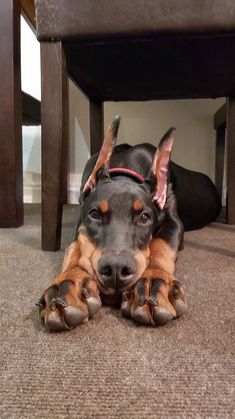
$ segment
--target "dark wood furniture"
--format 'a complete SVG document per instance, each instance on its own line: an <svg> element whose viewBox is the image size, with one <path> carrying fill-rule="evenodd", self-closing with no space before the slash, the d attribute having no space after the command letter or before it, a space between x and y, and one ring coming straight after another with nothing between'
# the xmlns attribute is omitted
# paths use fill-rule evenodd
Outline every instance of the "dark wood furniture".
<svg viewBox="0 0 235 419"><path fill-rule="evenodd" d="M230 112L233 112L233 102L228 99L226 104L221 107L217 111L214 116L214 128L216 131L216 150L215 173L215 183L217 187L219 193L222 199L223 181L225 161L226 135L226 129L231 131L227 132L228 143L227 146L227 187L230 193L228 193L225 218L227 220L233 219L233 209L235 205L235 197L232 193L234 186L234 174L233 169L235 165L235 146L231 139L234 134L235 125L233 120L228 119L235 116Z"/></svg>
<svg viewBox="0 0 235 419"><path fill-rule="evenodd" d="M24 92L22 92L22 125L27 126L37 126L41 124L41 105L40 101L28 94Z"/></svg>
<svg viewBox="0 0 235 419"><path fill-rule="evenodd" d="M35 23L33 14L34 6L33 0L22 0L22 5L19 0L9 0L1 2L0 13L0 55L1 59L0 72L1 87L0 104L0 227L17 227L23 225L23 184L22 161L22 140L21 127L22 121L29 123L29 117L35 124L38 117L38 101L34 100L28 95L21 93L20 51L20 16L22 9L26 17L31 15L31 24ZM22 117L22 107L25 111Z"/></svg>
<svg viewBox="0 0 235 419"><path fill-rule="evenodd" d="M226 117L227 105L225 104L218 109L214 116L214 128L216 131L216 145L215 168L215 182L218 192L222 200L223 182L224 171L225 153L225 144L226 122Z"/></svg>
<svg viewBox="0 0 235 419"><path fill-rule="evenodd" d="M21 126L22 113L21 94L20 67L20 2L13 0L1 2L0 15L0 55L1 59L0 72L1 87L0 104L0 227L16 227L23 224L23 186L22 163L22 149Z"/></svg>
<svg viewBox="0 0 235 419"><path fill-rule="evenodd" d="M91 151L95 152L100 146L103 129L103 102L109 100L140 100L190 98L229 97L227 104L228 113L227 124L229 150L228 157L228 223L235 223L235 100L235 42L235 2L228 0L223 4L218 0L209 0L203 3L196 0L182 0L178 2L151 0L144 1L136 0L125 1L91 0L52 0L48 1L36 0L37 18L37 36L41 43L42 57L42 117L43 203L42 245L45 250L57 250L60 245L61 220L63 199L60 194L64 173L63 163L66 138L66 117L67 111L66 72L90 99Z"/></svg>

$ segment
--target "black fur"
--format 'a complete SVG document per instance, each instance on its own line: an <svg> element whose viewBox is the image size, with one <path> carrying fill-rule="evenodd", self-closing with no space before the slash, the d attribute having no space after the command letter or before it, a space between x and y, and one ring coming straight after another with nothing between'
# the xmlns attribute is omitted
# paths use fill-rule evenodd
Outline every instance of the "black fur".
<svg viewBox="0 0 235 419"><path fill-rule="evenodd" d="M219 196L215 186L208 176L201 173L186 169L178 165L171 161L169 168L169 180L172 185L173 191L176 197L178 213L183 224L185 230L192 230L200 228L215 220L221 210L221 204ZM110 164L110 168L117 167L123 167L134 170L139 173L145 178L148 176L156 149L152 144L143 144L131 147L127 144L123 144L116 147L111 158ZM94 155L88 161L83 174L81 190L82 189L91 172L98 155Z"/></svg>
<svg viewBox="0 0 235 419"><path fill-rule="evenodd" d="M89 237L101 251L101 256L98 266L99 274L106 287L118 290L125 289L127 285L134 277L136 270L136 255L147 247L152 237L156 236L162 239L176 252L183 247L183 230L196 229L202 227L216 218L220 211L221 206L217 191L210 179L205 175L184 169L171 161L169 167L166 203L162 211L152 199L156 188L156 180L152 170L152 164L156 150L155 146L144 144L132 147L128 145L122 145L115 148L109 164L99 170L94 188L90 191L81 194L80 200L81 210L79 223L83 224ZM144 182L128 175L117 173L109 175L109 168L124 168L131 169L143 176ZM81 191L90 175L97 159L97 155L91 157L88 162L83 175ZM105 200L108 204L108 211L102 212L99 208L99 204ZM138 210L134 208L133 204L136 200L141 201L144 206ZM76 240L78 227L76 230Z"/></svg>

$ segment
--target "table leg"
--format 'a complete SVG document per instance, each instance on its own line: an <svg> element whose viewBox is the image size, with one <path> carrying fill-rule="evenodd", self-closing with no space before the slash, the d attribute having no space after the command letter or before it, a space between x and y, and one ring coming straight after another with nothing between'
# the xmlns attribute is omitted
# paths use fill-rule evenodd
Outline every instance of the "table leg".
<svg viewBox="0 0 235 419"><path fill-rule="evenodd" d="M41 44L42 95L41 110L42 132L42 249L53 251L60 249L60 245L62 221L62 214L63 204L65 200L65 190L67 190L67 139L68 123L67 78L65 57L63 47L61 42L46 42Z"/></svg>
<svg viewBox="0 0 235 419"><path fill-rule="evenodd" d="M227 184L228 188L227 205L227 220L228 224L235 224L235 98L228 98L227 101L227 142L228 146L227 159Z"/></svg>
<svg viewBox="0 0 235 419"><path fill-rule="evenodd" d="M98 102L100 101L95 102L90 100L90 143L91 155L94 154L100 150L103 141L104 131L104 121L103 106L103 102Z"/></svg>
<svg viewBox="0 0 235 419"><path fill-rule="evenodd" d="M23 183L22 160L22 132L21 128L22 118L22 105L20 59L20 2L17 0L8 0L1 2L0 13L0 58L1 62L0 67L1 92L0 97L0 227L17 227L23 225Z"/></svg>

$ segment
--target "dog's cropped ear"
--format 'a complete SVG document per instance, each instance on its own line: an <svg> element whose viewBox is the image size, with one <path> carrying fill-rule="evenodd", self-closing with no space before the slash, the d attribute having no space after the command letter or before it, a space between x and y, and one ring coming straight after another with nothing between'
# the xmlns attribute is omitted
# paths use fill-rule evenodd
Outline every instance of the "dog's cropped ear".
<svg viewBox="0 0 235 419"><path fill-rule="evenodd" d="M116 116L110 125L109 125L105 134L103 143L101 148L95 165L90 176L85 184L84 188L82 190L82 194L87 193L92 190L95 186L98 180L98 178L102 173L108 176L108 172L110 159L114 148L116 144L118 130L120 122L120 116Z"/></svg>
<svg viewBox="0 0 235 419"><path fill-rule="evenodd" d="M166 201L167 189L168 175L168 171L171 154L174 138L175 128L171 127L165 134L162 138L159 144L153 160L152 169L151 167L150 173L148 177L154 182L153 192L153 196L152 198L155 203L162 209L164 208Z"/></svg>

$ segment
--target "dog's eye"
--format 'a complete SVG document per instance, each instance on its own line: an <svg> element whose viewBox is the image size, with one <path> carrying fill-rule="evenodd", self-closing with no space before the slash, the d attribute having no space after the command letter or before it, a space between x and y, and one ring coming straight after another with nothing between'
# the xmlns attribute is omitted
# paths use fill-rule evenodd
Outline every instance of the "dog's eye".
<svg viewBox="0 0 235 419"><path fill-rule="evenodd" d="M145 212L144 212L140 215L139 219L139 223L144 224L146 224L151 218L149 214Z"/></svg>
<svg viewBox="0 0 235 419"><path fill-rule="evenodd" d="M94 209L89 212L89 216L94 220L101 220L101 215L99 210L95 209Z"/></svg>

